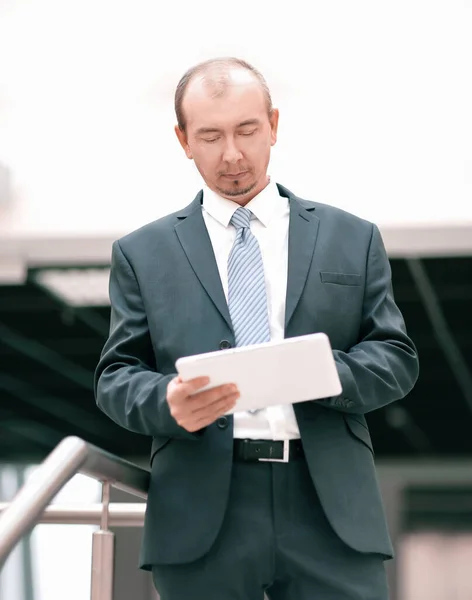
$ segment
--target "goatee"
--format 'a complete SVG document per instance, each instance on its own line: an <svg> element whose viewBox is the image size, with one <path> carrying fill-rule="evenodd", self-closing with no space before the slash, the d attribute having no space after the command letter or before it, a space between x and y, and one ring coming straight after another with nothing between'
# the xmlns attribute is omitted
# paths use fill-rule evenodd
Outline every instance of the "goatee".
<svg viewBox="0 0 472 600"><path fill-rule="evenodd" d="M247 194L253 190L258 182L254 182L249 186L239 189L234 189L229 190L221 188L217 188L220 193L224 196L229 197L234 197L243 196ZM239 185L239 180L235 180L234 183L235 188Z"/></svg>

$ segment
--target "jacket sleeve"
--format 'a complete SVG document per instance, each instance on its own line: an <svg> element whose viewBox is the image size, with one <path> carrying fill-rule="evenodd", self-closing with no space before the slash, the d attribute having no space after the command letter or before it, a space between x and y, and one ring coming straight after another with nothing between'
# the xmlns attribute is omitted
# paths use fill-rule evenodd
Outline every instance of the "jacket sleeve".
<svg viewBox="0 0 472 600"><path fill-rule="evenodd" d="M94 384L96 401L99 408L120 426L137 433L153 436L178 437L188 439L199 439L199 433L193 434L180 427L171 415L167 401L167 385L177 374L160 374L157 368L139 285L132 267L123 252L119 242L115 242L113 246L111 266L110 285L111 316L109 337L105 344L95 374Z"/></svg>
<svg viewBox="0 0 472 600"><path fill-rule="evenodd" d="M417 352L412 340L407 336L405 325L402 315L394 300L391 281L391 269L381 236L377 226L373 226L366 267L366 282L363 303L359 341L347 352L337 350L333 351L343 390L340 396L320 401L322 405L346 413L367 413L404 397L413 387L418 377L419 367Z"/></svg>

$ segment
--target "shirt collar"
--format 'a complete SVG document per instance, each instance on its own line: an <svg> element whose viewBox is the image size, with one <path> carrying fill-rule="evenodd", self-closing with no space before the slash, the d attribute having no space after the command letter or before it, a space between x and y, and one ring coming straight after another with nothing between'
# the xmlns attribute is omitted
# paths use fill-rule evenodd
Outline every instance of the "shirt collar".
<svg viewBox="0 0 472 600"><path fill-rule="evenodd" d="M287 205L287 199L280 195L275 182L269 181L268 185L245 206L247 207L266 228L269 224L271 219L283 213ZM206 186L203 192L203 208L208 213L225 227L229 226L232 216L239 206L237 203L222 197Z"/></svg>

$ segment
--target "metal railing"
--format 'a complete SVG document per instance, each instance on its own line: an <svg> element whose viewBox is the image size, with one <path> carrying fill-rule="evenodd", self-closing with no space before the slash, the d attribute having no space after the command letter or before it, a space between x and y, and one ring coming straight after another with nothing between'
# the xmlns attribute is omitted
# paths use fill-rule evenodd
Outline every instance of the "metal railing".
<svg viewBox="0 0 472 600"><path fill-rule="evenodd" d="M99 524L101 529L93 534L92 557L91 600L113 600L113 588L114 533L108 530L109 525L118 526L139 526L143 525L145 504L110 504L110 488L114 487L146 500L150 474L148 471L115 456L76 437L67 437L60 443L34 472L9 505L0 503L0 569L9 554L20 540L37 522L50 523ZM76 473L83 474L102 482L102 503L85 506L48 506L55 496Z"/></svg>
<svg viewBox="0 0 472 600"><path fill-rule="evenodd" d="M35 524L63 524L86 525L100 525L104 506L100 503L82 504L66 503L68 504L55 504L48 506L38 518ZM109 527L142 527L144 523L145 503L119 503L110 503L108 510L109 517L108 522ZM0 515L8 509L10 505L8 502L0 503Z"/></svg>

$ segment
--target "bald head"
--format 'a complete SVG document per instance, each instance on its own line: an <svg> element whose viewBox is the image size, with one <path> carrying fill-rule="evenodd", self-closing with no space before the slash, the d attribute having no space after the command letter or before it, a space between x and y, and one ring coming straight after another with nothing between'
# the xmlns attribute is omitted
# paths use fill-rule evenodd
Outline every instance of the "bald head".
<svg viewBox="0 0 472 600"><path fill-rule="evenodd" d="M270 92L263 76L250 64L240 59L234 58L219 58L209 60L192 67L186 72L177 85L175 96L175 109L178 126L184 132L186 128L185 107L185 98L188 91L192 90L192 95L203 93L208 95L212 98L217 98L225 95L228 87L254 84L259 87L264 95L268 116L272 114L272 102Z"/></svg>

